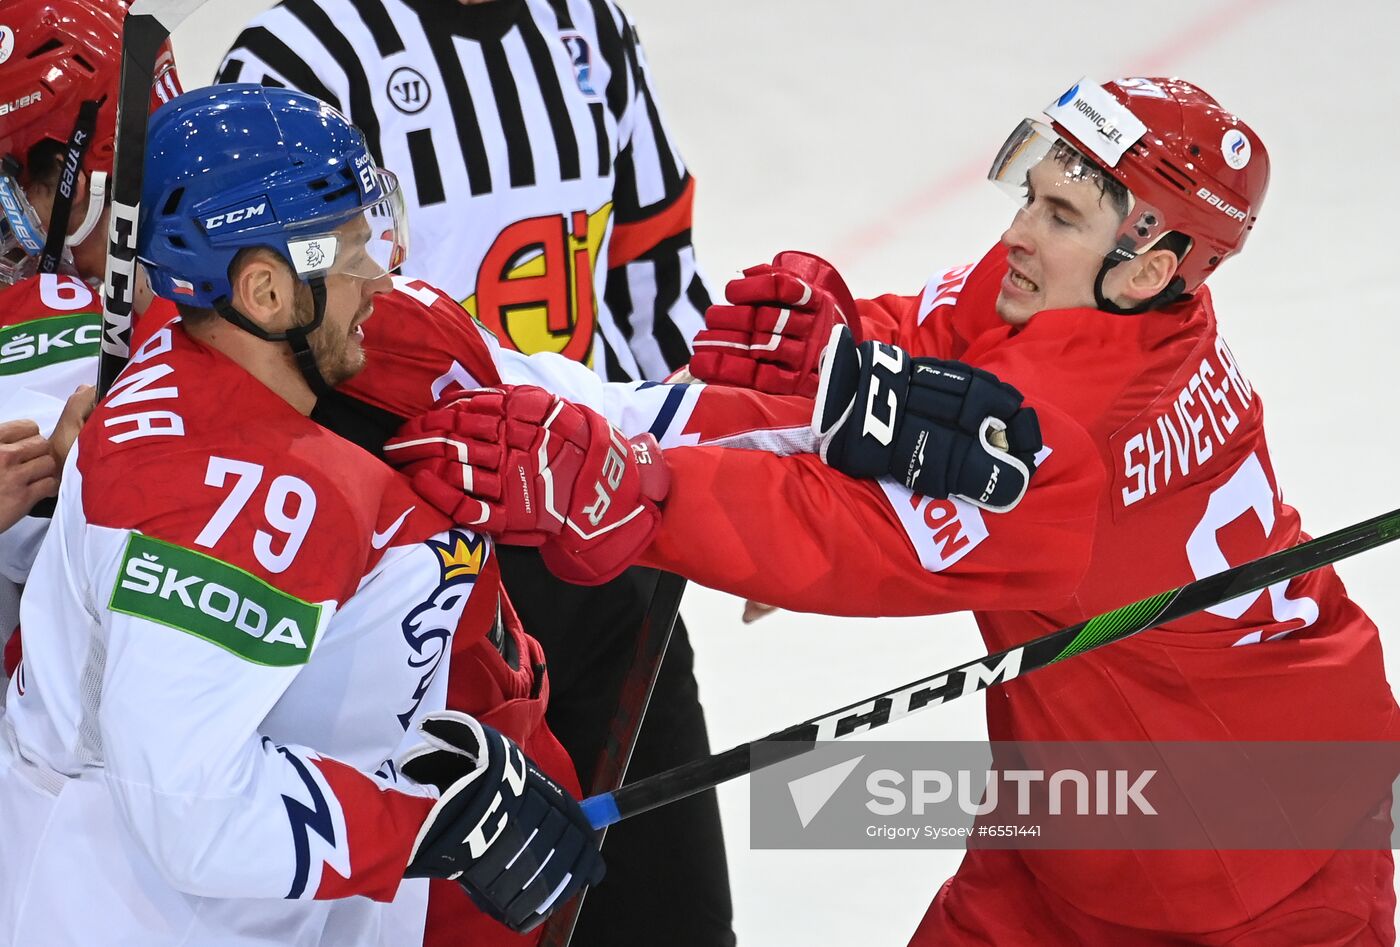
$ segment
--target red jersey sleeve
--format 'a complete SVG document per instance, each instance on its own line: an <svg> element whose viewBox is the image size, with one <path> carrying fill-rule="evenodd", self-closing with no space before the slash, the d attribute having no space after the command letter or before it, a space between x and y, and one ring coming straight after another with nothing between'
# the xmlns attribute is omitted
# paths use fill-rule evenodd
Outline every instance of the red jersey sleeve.
<svg viewBox="0 0 1400 947"><path fill-rule="evenodd" d="M1066 417L1047 407L1041 412L1048 452L1024 501L1010 514L990 514L960 500L931 500L890 482L855 481L825 466L814 456L780 458L767 453L699 447L667 450L673 480L660 533L641 561L685 575L702 584L787 609L841 615L884 616L929 614L961 610L1048 609L1069 603L1088 565L1104 472L1086 433Z"/></svg>
<svg viewBox="0 0 1400 947"><path fill-rule="evenodd" d="M992 306L957 306L967 291L995 294L995 288L1004 272L1005 249L998 244L976 264L963 264L935 272L918 295L910 296L888 295L856 302L864 336L895 344L919 356L961 360L972 343L986 332L1007 330Z"/></svg>

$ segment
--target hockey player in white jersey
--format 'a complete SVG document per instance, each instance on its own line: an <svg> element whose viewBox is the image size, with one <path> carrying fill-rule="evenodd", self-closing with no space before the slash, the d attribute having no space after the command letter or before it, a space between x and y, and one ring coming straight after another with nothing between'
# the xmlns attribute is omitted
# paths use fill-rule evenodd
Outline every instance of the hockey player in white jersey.
<svg viewBox="0 0 1400 947"><path fill-rule="evenodd" d="M24 0L6 3L0 16L0 102L8 103L0 114L0 646L8 646L6 669L18 659L18 640L10 637L18 620L18 588L25 580L48 522L46 518L28 515L38 502L57 493L59 469L91 399L91 389L74 392L96 379L101 305L92 287L101 281L106 249L105 183L112 169L117 89L117 70L92 67L119 54L124 0ZM151 106L180 91L168 48L159 60Z"/></svg>
<svg viewBox="0 0 1400 947"><path fill-rule="evenodd" d="M451 933L433 924L428 879L454 879L485 912L515 930L527 930L602 871L592 834L573 800L525 754L568 770L562 751L541 723L544 682L537 654L501 599L489 543L436 514L381 462L307 418L323 386L347 379L364 364L361 329L404 251L395 179L375 167L360 135L332 110L246 88L183 96L152 119L141 254L158 293L185 302L183 320L153 331L79 437L23 606L25 654L0 722L0 810L5 813L4 858L0 858L0 944L404 944L440 942ZM460 943L495 943L489 930L461 928ZM188 222L183 233L150 226L156 213Z"/></svg>

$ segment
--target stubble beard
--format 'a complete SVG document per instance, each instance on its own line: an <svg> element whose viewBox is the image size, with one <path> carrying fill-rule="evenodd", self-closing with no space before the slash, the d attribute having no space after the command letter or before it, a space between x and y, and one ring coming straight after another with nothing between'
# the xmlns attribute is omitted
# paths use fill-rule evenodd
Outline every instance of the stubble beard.
<svg viewBox="0 0 1400 947"><path fill-rule="evenodd" d="M308 334L307 339L317 370L327 385L333 387L350 379L362 371L366 363L366 354L360 340L354 336L354 326L364 313L357 312L349 325L342 329L331 322L328 318L324 318L320 326ZM297 294L297 316L300 324L307 325L314 320L314 302L310 290Z"/></svg>

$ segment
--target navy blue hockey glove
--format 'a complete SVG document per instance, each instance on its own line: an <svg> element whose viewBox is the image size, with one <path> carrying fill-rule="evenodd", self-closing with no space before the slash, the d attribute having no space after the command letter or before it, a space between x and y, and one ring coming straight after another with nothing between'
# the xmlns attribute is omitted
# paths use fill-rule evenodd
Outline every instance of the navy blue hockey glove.
<svg viewBox="0 0 1400 947"><path fill-rule="evenodd" d="M400 761L400 771L415 781L436 786L442 793L419 833L404 876L457 880L482 911L517 932L528 932L587 885L599 883L606 872L593 829L574 799L533 764L516 744L492 728L464 714L447 711L427 715L419 726L427 743L411 751Z"/></svg>
<svg viewBox="0 0 1400 947"><path fill-rule="evenodd" d="M863 478L890 477L917 493L941 499L956 495L990 511L1007 512L1021 501L1036 467L1035 458L1043 446L1035 410L1022 406L1022 394L990 373L954 361L913 357L896 346L872 340L857 345L847 330L837 326L823 355L813 421L824 463L851 476Z"/></svg>

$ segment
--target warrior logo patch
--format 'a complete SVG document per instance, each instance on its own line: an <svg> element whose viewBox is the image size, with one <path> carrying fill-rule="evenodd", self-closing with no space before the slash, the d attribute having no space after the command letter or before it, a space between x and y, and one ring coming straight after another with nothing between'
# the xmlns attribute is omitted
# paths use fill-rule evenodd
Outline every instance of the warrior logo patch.
<svg viewBox="0 0 1400 947"><path fill-rule="evenodd" d="M423 74L410 67L400 67L390 75L387 85L388 96L396 109L405 114L416 114L423 111L431 101L431 88Z"/></svg>

